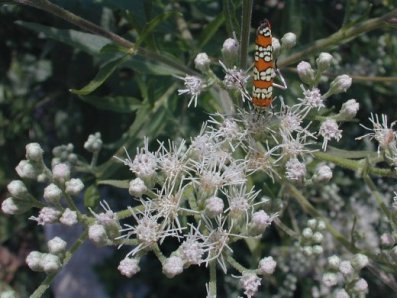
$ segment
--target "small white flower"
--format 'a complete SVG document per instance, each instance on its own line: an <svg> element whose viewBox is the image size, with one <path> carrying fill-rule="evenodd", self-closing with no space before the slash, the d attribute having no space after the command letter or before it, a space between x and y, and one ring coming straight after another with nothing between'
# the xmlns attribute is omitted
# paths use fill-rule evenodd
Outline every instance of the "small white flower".
<svg viewBox="0 0 397 298"><path fill-rule="evenodd" d="M304 228L302 232L302 236L307 239L311 239L313 236L313 232L311 228L307 227L305 228Z"/></svg>
<svg viewBox="0 0 397 298"><path fill-rule="evenodd" d="M27 145L26 146L26 158L29 160L33 161L38 162L42 161L43 157L43 153L44 151L38 143L31 143Z"/></svg>
<svg viewBox="0 0 397 298"><path fill-rule="evenodd" d="M335 294L335 298L350 298L350 296L346 291L345 289L338 289Z"/></svg>
<svg viewBox="0 0 397 298"><path fill-rule="evenodd" d="M160 143L160 147L157 153L158 159L158 163L159 169L166 175L167 179L171 179L175 178L184 173L187 169L188 156L190 152L186 147L186 141L184 140L180 141L178 144L169 140L167 149L164 143Z"/></svg>
<svg viewBox="0 0 397 298"><path fill-rule="evenodd" d="M129 194L132 196L136 197L140 197L148 190L143 180L139 178L135 178L129 182Z"/></svg>
<svg viewBox="0 0 397 298"><path fill-rule="evenodd" d="M346 92L349 87L350 89L350 87L352 83L352 78L349 76L345 74L337 77L332 81L330 85L330 89L327 93L329 94L327 95L340 93L342 92Z"/></svg>
<svg viewBox="0 0 397 298"><path fill-rule="evenodd" d="M338 270L340 265L341 260L340 259L338 256L334 255L328 258L328 265L329 265L331 269Z"/></svg>
<svg viewBox="0 0 397 298"><path fill-rule="evenodd" d="M292 158L288 160L286 164L286 175L287 179L292 180L301 180L305 177L306 173L306 168L305 164L301 162L296 158Z"/></svg>
<svg viewBox="0 0 397 298"><path fill-rule="evenodd" d="M24 183L20 180L12 180L7 186L7 188L9 192L13 197L20 198L24 197L28 192L28 191Z"/></svg>
<svg viewBox="0 0 397 298"><path fill-rule="evenodd" d="M310 85L314 82L315 76L315 75L314 71L309 63L305 61L301 61L297 66L297 71L300 78L303 82Z"/></svg>
<svg viewBox="0 0 397 298"><path fill-rule="evenodd" d="M66 248L67 244L64 240L59 237L55 237L53 238L47 242L48 248L49 248L49 252L53 254L58 254L64 252Z"/></svg>
<svg viewBox="0 0 397 298"><path fill-rule="evenodd" d="M389 128L388 123L387 116L384 114L381 115L381 122L377 114L372 114L371 112L371 116L369 119L373 126L372 129L360 124L365 129L370 131L370 132L360 137L356 138L358 140L368 137L370 140L375 139L379 144L378 149L378 153L380 153L380 149L386 150L391 146L395 145L396 141L396 137L393 128L396 122L392 122Z"/></svg>
<svg viewBox="0 0 397 298"><path fill-rule="evenodd" d="M261 284L261 278L259 277L255 274L251 272L245 271L242 275L240 279L240 284L244 291L244 294L249 298L253 297L258 291L258 289Z"/></svg>
<svg viewBox="0 0 397 298"><path fill-rule="evenodd" d="M204 72L208 70L211 62L207 54L205 53L200 53L195 57L194 62L196 69L200 70L200 71Z"/></svg>
<svg viewBox="0 0 397 298"><path fill-rule="evenodd" d="M108 239L105 228L103 225L95 223L89 226L88 234L88 238L98 245L104 245L107 243Z"/></svg>
<svg viewBox="0 0 397 298"><path fill-rule="evenodd" d="M68 164L64 163L60 163L55 165L54 165L52 169L53 178L61 183L63 183L68 180L70 179L70 168Z"/></svg>
<svg viewBox="0 0 397 298"><path fill-rule="evenodd" d="M296 35L294 33L290 32L289 32L285 34L284 35L281 39L281 44L283 48L288 49L289 49L295 46L296 44Z"/></svg>
<svg viewBox="0 0 397 298"><path fill-rule="evenodd" d="M312 238L312 240L316 243L320 243L322 242L324 238L323 234L317 231L318 232L313 233Z"/></svg>
<svg viewBox="0 0 397 298"><path fill-rule="evenodd" d="M260 260L258 268L259 272L264 275L269 275L273 274L277 265L277 262L272 258L274 257L268 256L270 257L266 257Z"/></svg>
<svg viewBox="0 0 397 298"><path fill-rule="evenodd" d="M2 206L1 207L2 211L6 214L13 215L19 213L20 209L17 205L14 199L15 198L9 197L2 202Z"/></svg>
<svg viewBox="0 0 397 298"><path fill-rule="evenodd" d="M31 216L29 219L37 221L38 226L39 225L43 225L51 223L55 223L57 221L61 214L61 212L54 208L50 207L43 207L40 211L38 217Z"/></svg>
<svg viewBox="0 0 397 298"><path fill-rule="evenodd" d="M62 215L60 219L59 218L60 223L65 224L63 225L71 226L77 223L77 212L75 211L73 211L68 208L66 208Z"/></svg>
<svg viewBox="0 0 397 298"><path fill-rule="evenodd" d="M135 258L131 258L127 257L120 261L118 268L121 274L129 278L136 274L140 271L139 262L139 260Z"/></svg>
<svg viewBox="0 0 397 298"><path fill-rule="evenodd" d="M293 107L298 108L302 118L305 118L309 112L313 109L315 109L319 110L324 107L325 107L324 100L321 94L319 89L314 87L314 88L306 90L303 86L302 84L301 87L304 97L303 99L299 98L297 99L301 102Z"/></svg>
<svg viewBox="0 0 397 298"><path fill-rule="evenodd" d="M62 195L62 191L56 184L52 183L51 184L47 186L44 190L44 194L43 196L45 200L49 203L58 203L60 200Z"/></svg>
<svg viewBox="0 0 397 298"><path fill-rule="evenodd" d="M322 72L326 70L330 67L333 60L333 58L331 54L324 52L322 52L316 60L316 63L319 71Z"/></svg>
<svg viewBox="0 0 397 298"><path fill-rule="evenodd" d="M189 237L181 244L180 249L181 257L185 265L198 265L203 262L204 249L204 245L203 243L198 241L194 238L193 237Z"/></svg>
<svg viewBox="0 0 397 298"><path fill-rule="evenodd" d="M58 256L51 254L43 254L40 262L41 266L43 269L47 274L52 273L58 271L61 267L62 265L60 260Z"/></svg>
<svg viewBox="0 0 397 298"><path fill-rule="evenodd" d="M338 125L336 121L332 119L326 119L326 120L322 122L321 127L320 125L319 133L323 138L324 140L322 145L322 149L325 151L327 147L328 141L334 139L338 141L342 138L342 130L338 130Z"/></svg>
<svg viewBox="0 0 397 298"><path fill-rule="evenodd" d="M366 293L368 290L368 284L365 279L361 278L354 284L354 290L359 293Z"/></svg>
<svg viewBox="0 0 397 298"><path fill-rule="evenodd" d="M15 169L18 175L22 178L32 179L36 179L39 173L37 169L27 160L21 160Z"/></svg>
<svg viewBox="0 0 397 298"><path fill-rule="evenodd" d="M237 57L239 49L239 42L234 38L229 38L224 41L221 51L224 56L226 60L234 60L235 57Z"/></svg>
<svg viewBox="0 0 397 298"><path fill-rule="evenodd" d="M250 225L251 230L256 234L260 234L264 232L269 225L271 225L272 222L277 215L277 214L270 216L263 210L261 210L254 213L253 213Z"/></svg>
<svg viewBox="0 0 397 298"><path fill-rule="evenodd" d="M326 165L321 165L317 168L316 172L315 177L314 177L316 181L321 182L327 182L331 179L333 175L332 171L330 167Z"/></svg>
<svg viewBox="0 0 397 298"><path fill-rule="evenodd" d="M224 203L222 199L218 197L214 196L205 201L205 209L206 213L209 217L213 218L223 213Z"/></svg>
<svg viewBox="0 0 397 298"><path fill-rule="evenodd" d="M347 261L342 261L339 266L339 271L344 275L350 275L354 272L351 262L346 260Z"/></svg>
<svg viewBox="0 0 397 298"><path fill-rule="evenodd" d="M34 271L38 271L38 272L43 270L41 262L43 255L41 252L37 251L31 251L26 258L26 262L29 268Z"/></svg>
<svg viewBox="0 0 397 298"><path fill-rule="evenodd" d="M87 140L84 144L84 148L88 151L93 153L101 150L103 143L102 139L101 138L101 133L99 132L94 133L96 134L91 134L89 135Z"/></svg>
<svg viewBox="0 0 397 298"><path fill-rule="evenodd" d="M331 272L327 272L323 275L322 279L322 283L327 287L332 287L338 284L338 278L337 274Z"/></svg>
<svg viewBox="0 0 397 298"><path fill-rule="evenodd" d="M65 182L65 187L66 185L65 192L68 194L75 196L77 195L83 190L84 186L83 181L82 183L81 179L75 178L70 179L70 180Z"/></svg>
<svg viewBox="0 0 397 298"><path fill-rule="evenodd" d="M351 262L352 265L355 270L360 270L367 266L369 262L369 260L367 256L363 254L357 253L359 254L354 255L354 256Z"/></svg>
<svg viewBox="0 0 397 298"><path fill-rule="evenodd" d="M172 278L179 274L183 272L183 268L184 264L182 258L181 258L177 256L172 256L165 260L165 261L163 264L163 268L162 270L165 275L169 278Z"/></svg>
<svg viewBox="0 0 397 298"><path fill-rule="evenodd" d="M158 160L157 156L149 151L148 146L148 138L144 137L144 148L137 148L137 153L133 161L131 159L126 151L127 159L123 160L117 157L116 158L121 161L128 166L130 170L134 173L140 178L144 180L153 178L156 173Z"/></svg>
<svg viewBox="0 0 397 298"><path fill-rule="evenodd" d="M240 69L239 69L235 66L232 68L227 68L223 62L219 61L220 65L221 65L225 72L225 76L223 82L226 88L232 90L236 90L240 92L241 98L244 103L245 99L251 100L251 97L249 93L246 88L247 83L250 76L246 74L246 72Z"/></svg>
<svg viewBox="0 0 397 298"><path fill-rule="evenodd" d="M190 100L188 104L189 108L193 101L194 103L194 107L198 106L197 105L197 101L198 97L201 93L205 87L205 85L202 79L198 77L189 75L186 75L184 78L180 77L178 77L184 81L184 83L185 89L178 89L178 93L179 95L184 94L190 94L191 96Z"/></svg>
<svg viewBox="0 0 397 298"><path fill-rule="evenodd" d="M348 119L353 119L356 115L359 109L359 103L354 99L350 99L344 103L343 104L339 113Z"/></svg>

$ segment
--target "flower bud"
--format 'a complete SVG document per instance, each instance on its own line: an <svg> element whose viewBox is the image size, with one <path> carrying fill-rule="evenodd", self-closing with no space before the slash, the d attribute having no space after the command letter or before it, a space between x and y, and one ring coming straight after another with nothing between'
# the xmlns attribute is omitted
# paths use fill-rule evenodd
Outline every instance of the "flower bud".
<svg viewBox="0 0 397 298"><path fill-rule="evenodd" d="M345 289L338 289L335 294L335 298L350 298L350 296L346 291Z"/></svg>
<svg viewBox="0 0 397 298"><path fill-rule="evenodd" d="M129 182L129 194L132 196L137 197L141 197L147 190L147 188L143 180L139 178L135 178Z"/></svg>
<svg viewBox="0 0 397 298"><path fill-rule="evenodd" d="M94 224L89 227L88 236L90 240L92 240L95 244L100 245L106 245L108 241L109 240L105 229L103 225L98 224Z"/></svg>
<svg viewBox="0 0 397 298"><path fill-rule="evenodd" d="M31 161L39 162L43 160L43 154L44 150L41 148L40 144L36 143L31 143L27 145L26 146L26 158Z"/></svg>
<svg viewBox="0 0 397 298"><path fill-rule="evenodd" d="M368 265L369 261L368 257L366 255L358 253L359 254L354 255L353 259L352 259L351 263L354 269L358 271L362 269Z"/></svg>
<svg viewBox="0 0 397 298"><path fill-rule="evenodd" d="M65 182L65 187L66 185L65 192L68 194L74 196L78 195L83 189L84 187L84 185L81 179L75 178L73 178L68 181Z"/></svg>
<svg viewBox="0 0 397 298"><path fill-rule="evenodd" d="M68 208L66 208L61 217L59 220L60 222L61 223L67 226L71 226L77 223L77 212L75 211L73 211Z"/></svg>
<svg viewBox="0 0 397 298"><path fill-rule="evenodd" d="M328 53L322 52L316 60L317 67L320 72L322 72L326 70L330 67L333 60L333 59L332 55Z"/></svg>
<svg viewBox="0 0 397 298"><path fill-rule="evenodd" d="M272 42L273 54L273 58L274 58L278 57L281 51L281 46L280 42L278 38L272 37Z"/></svg>
<svg viewBox="0 0 397 298"><path fill-rule="evenodd" d="M25 198L28 193L28 191L24 183L20 180L12 180L7 186L7 188L9 192L13 197L18 198Z"/></svg>
<svg viewBox="0 0 397 298"><path fill-rule="evenodd" d="M205 205L206 203L205 209L206 213L208 216L213 218L219 215L223 212L224 204L223 200L221 198L217 197L214 196L206 200Z"/></svg>
<svg viewBox="0 0 397 298"><path fill-rule="evenodd" d="M347 75L344 74L337 77L332 81L330 85L330 90L326 93L333 94L337 94L342 92L346 92L349 87L350 89L350 87L352 83L352 78Z"/></svg>
<svg viewBox="0 0 397 298"><path fill-rule="evenodd" d="M314 82L315 78L315 73L311 66L308 62L304 61L301 61L297 66L297 70L299 77L302 81L303 82L309 85L310 85Z"/></svg>
<svg viewBox="0 0 397 298"><path fill-rule="evenodd" d="M290 32L289 32L285 34L284 35L281 39L281 44L283 48L288 49L289 49L295 46L296 44L296 35L294 33Z"/></svg>
<svg viewBox="0 0 397 298"><path fill-rule="evenodd" d="M26 262L29 268L34 271L38 272L43 270L41 263L41 260L43 256L43 254L38 251L31 251L26 258Z"/></svg>
<svg viewBox="0 0 397 298"><path fill-rule="evenodd" d="M253 212L252 218L250 223L250 227L253 233L256 234L262 234L271 223L273 219L263 210L261 210L254 213Z"/></svg>
<svg viewBox="0 0 397 298"><path fill-rule="evenodd" d="M340 265L341 260L340 259L338 256L334 255L328 258L328 264L331 269L338 270Z"/></svg>
<svg viewBox="0 0 397 298"><path fill-rule="evenodd" d="M44 194L43 196L46 201L53 204L59 203L60 200L62 195L62 191L56 184L52 183L51 184L47 186L44 190Z"/></svg>
<svg viewBox="0 0 397 298"><path fill-rule="evenodd" d="M368 289L368 284L365 279L361 278L354 284L354 288L352 289L358 293L366 293Z"/></svg>
<svg viewBox="0 0 397 298"><path fill-rule="evenodd" d="M58 256L51 254L43 254L42 257L41 262L40 262L43 269L47 274L53 273L57 271L62 267L61 262Z"/></svg>
<svg viewBox="0 0 397 298"><path fill-rule="evenodd" d="M67 243L62 239L59 237L54 237L54 238L48 241L47 243L50 253L55 254L59 254L65 251Z"/></svg>
<svg viewBox="0 0 397 298"><path fill-rule="evenodd" d="M342 261L339 266L339 271L344 275L351 275L353 272L354 271L352 265L350 261Z"/></svg>
<svg viewBox="0 0 397 298"><path fill-rule="evenodd" d="M347 119L353 119L356 115L359 109L359 103L354 99L350 99L343 104L339 113L342 117L343 116Z"/></svg>
<svg viewBox="0 0 397 298"><path fill-rule="evenodd" d="M332 171L330 167L326 165L322 165L320 166L319 166L314 177L314 180L317 182L327 182L331 179L333 175Z"/></svg>
<svg viewBox="0 0 397 298"><path fill-rule="evenodd" d="M323 234L319 232L315 232L312 237L312 240L316 243L320 243L322 242L324 238Z"/></svg>
<svg viewBox="0 0 397 298"><path fill-rule="evenodd" d="M321 255L323 252L324 251L322 246L320 245L314 245L313 247L312 245L312 250L314 255Z"/></svg>
<svg viewBox="0 0 397 298"><path fill-rule="evenodd" d="M70 179L70 168L67 164L63 163L59 163L59 164L54 165L52 169L53 177L55 180L61 183L66 183L64 182Z"/></svg>
<svg viewBox="0 0 397 298"><path fill-rule="evenodd" d="M260 260L258 268L259 272L263 275L269 275L274 273L277 263L273 258L274 257L268 256L270 257L266 257Z"/></svg>
<svg viewBox="0 0 397 298"><path fill-rule="evenodd" d="M118 268L118 269L122 275L123 275L129 278L136 274L140 271L139 262L139 260L132 258L127 257L120 261Z"/></svg>
<svg viewBox="0 0 397 298"><path fill-rule="evenodd" d="M32 179L36 179L39 173L37 169L27 160L21 160L15 169L18 175L22 178Z"/></svg>
<svg viewBox="0 0 397 298"><path fill-rule="evenodd" d="M313 234L313 233L312 229L308 228L305 228L302 232L302 236L307 239L308 239L312 238Z"/></svg>
<svg viewBox="0 0 397 298"><path fill-rule="evenodd" d="M202 72L209 70L209 67L211 62L207 54L205 53L198 53L194 60L195 65L196 66L194 67Z"/></svg>
<svg viewBox="0 0 397 298"><path fill-rule="evenodd" d="M237 60L239 48L239 44L237 40L233 38L229 38L224 41L221 52L222 52L223 57L227 65L233 65L236 60Z"/></svg>
<svg viewBox="0 0 397 298"><path fill-rule="evenodd" d="M2 202L1 208L4 213L10 215L21 214L25 212L31 208L33 206L27 201L25 201L19 200L15 198L9 197Z"/></svg>
<svg viewBox="0 0 397 298"><path fill-rule="evenodd" d="M337 274L331 272L327 272L323 275L322 279L322 283L327 287L331 287L335 286L338 282L338 278Z"/></svg>
<svg viewBox="0 0 397 298"><path fill-rule="evenodd" d="M308 227L309 227L313 230L314 230L318 227L317 226L318 223L316 219L312 218L313 219L309 219L307 222Z"/></svg>
<svg viewBox="0 0 397 298"><path fill-rule="evenodd" d="M165 261L163 264L163 268L162 270L165 275L169 278L172 278L179 274L183 272L183 261L180 257L176 256L172 256L165 260Z"/></svg>
<svg viewBox="0 0 397 298"><path fill-rule="evenodd" d="M89 135L89 136L87 140L84 144L84 148L88 151L94 153L92 152L97 152L101 150L103 143L101 138L101 134L98 132L97 132L94 134Z"/></svg>

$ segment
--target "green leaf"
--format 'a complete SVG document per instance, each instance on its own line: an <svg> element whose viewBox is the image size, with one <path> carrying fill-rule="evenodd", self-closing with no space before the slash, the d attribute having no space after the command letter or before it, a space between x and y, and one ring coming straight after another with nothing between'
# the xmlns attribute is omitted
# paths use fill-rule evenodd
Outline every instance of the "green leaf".
<svg viewBox="0 0 397 298"><path fill-rule="evenodd" d="M78 95L87 95L91 93L103 84L106 80L116 69L130 58L130 56L123 56L123 57L113 60L107 62L100 67L99 71L93 80L88 83L87 85L80 89L70 89L70 93L71 92Z"/></svg>
<svg viewBox="0 0 397 298"><path fill-rule="evenodd" d="M88 53L92 55L98 54L103 47L107 44L111 43L109 40L103 37L92 34L74 30L69 30L59 29L38 24L29 22L21 21L16 21L17 24L24 27L28 29L39 33L44 36L64 43Z"/></svg>
<svg viewBox="0 0 397 298"><path fill-rule="evenodd" d="M129 180L102 180L97 182L99 183L97 184L104 185L108 185L113 186L117 188L128 189L129 187Z"/></svg>
<svg viewBox="0 0 397 298"><path fill-rule="evenodd" d="M169 11L171 12L166 12L158 16L157 16L151 20L140 35L137 41L136 42L136 47L139 47L147 38L154 29L162 22L172 16L177 14L177 12L173 11Z"/></svg>
<svg viewBox="0 0 397 298"><path fill-rule="evenodd" d="M225 21L225 17L224 13L219 13L216 18L209 23L202 32L199 38L198 48L201 49L207 44L218 30L219 30L220 26L222 26Z"/></svg>
<svg viewBox="0 0 397 298"><path fill-rule="evenodd" d="M103 97L95 96L78 96L81 100L89 104L94 106L99 109L112 111L120 113L129 113L134 111L138 109L142 104L140 100L136 98L127 96L107 96Z"/></svg>
<svg viewBox="0 0 397 298"><path fill-rule="evenodd" d="M98 204L100 199L100 195L96 184L92 184L94 185L90 185L86 190L84 194L84 204L86 208L95 208Z"/></svg>
<svg viewBox="0 0 397 298"><path fill-rule="evenodd" d="M334 147L328 146L328 148L327 153L334 156L342 158L353 159L361 159L366 157L371 158L376 157L377 153L376 152L368 151L354 151L339 149Z"/></svg>

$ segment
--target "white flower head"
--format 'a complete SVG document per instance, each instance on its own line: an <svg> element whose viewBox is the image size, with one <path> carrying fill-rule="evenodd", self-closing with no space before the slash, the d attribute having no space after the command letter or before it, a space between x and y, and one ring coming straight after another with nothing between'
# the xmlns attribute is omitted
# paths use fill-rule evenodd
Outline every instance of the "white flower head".
<svg viewBox="0 0 397 298"><path fill-rule="evenodd" d="M306 173L306 168L305 164L301 162L296 158L292 158L288 160L286 164L286 175L287 179L292 180L301 180L305 177Z"/></svg>
<svg viewBox="0 0 397 298"><path fill-rule="evenodd" d="M183 78L181 77L177 77L185 82L184 83L185 89L178 89L178 93L179 95L183 94L187 94L191 95L190 102L189 100L188 107L194 102L194 107L198 106L197 105L197 101L198 97L201 93L205 87L205 85L204 81L200 78L195 76L187 75Z"/></svg>
<svg viewBox="0 0 397 298"><path fill-rule="evenodd" d="M241 98L243 102L247 99L247 100L251 100L251 97L249 93L246 88L247 83L250 76L246 74L246 72L240 69L239 69L235 66L232 68L227 68L223 62L219 61L220 65L221 65L225 72L225 76L223 82L226 88L232 90L236 90L240 92Z"/></svg>
<svg viewBox="0 0 397 298"><path fill-rule="evenodd" d="M277 262L272 258L274 257L268 256L270 257L266 257L260 260L258 268L259 272L263 275L269 275L273 274L277 265Z"/></svg>
<svg viewBox="0 0 397 298"><path fill-rule="evenodd" d="M39 225L43 225L51 223L55 223L59 218L61 214L61 212L54 208L50 207L43 207L40 211L38 217L31 216L29 219L37 221L38 226Z"/></svg>
<svg viewBox="0 0 397 298"><path fill-rule="evenodd" d="M319 133L323 138L324 140L322 145L322 149L325 151L327 147L328 141L334 139L338 141L342 138L342 130L339 130L338 125L336 121L332 119L326 119L326 120L322 122L321 127L320 125Z"/></svg>
<svg viewBox="0 0 397 298"><path fill-rule="evenodd" d="M59 220L60 222L61 223L67 226L71 226L77 223L77 212L75 211L73 211L68 208L66 208Z"/></svg>
<svg viewBox="0 0 397 298"><path fill-rule="evenodd" d="M325 107L324 100L319 89L314 87L314 88L306 90L303 86L302 84L301 87L303 91L304 98L303 99L299 98L297 99L301 102L298 104L294 106L298 108L299 108L303 119L312 109L316 109L319 110L324 107Z"/></svg>
<svg viewBox="0 0 397 298"><path fill-rule="evenodd" d="M211 62L207 54L203 52L204 53L201 53L197 54L194 60L195 68L201 71L204 72L208 70Z"/></svg>
<svg viewBox="0 0 397 298"><path fill-rule="evenodd" d="M184 264L182 258L181 258L177 256L171 256L164 261L162 268L163 273L169 278L172 278L179 274L183 272L183 268Z"/></svg>
<svg viewBox="0 0 397 298"><path fill-rule="evenodd" d="M256 275L256 274L252 272L244 271L240 279L240 284L241 286L244 290L244 294L249 298L253 297L258 291L258 289L261 284L261 278Z"/></svg>
<svg viewBox="0 0 397 298"><path fill-rule="evenodd" d="M140 271L139 263L139 259L127 257L122 260L121 260L117 269L119 270L121 274L129 278L136 274Z"/></svg>

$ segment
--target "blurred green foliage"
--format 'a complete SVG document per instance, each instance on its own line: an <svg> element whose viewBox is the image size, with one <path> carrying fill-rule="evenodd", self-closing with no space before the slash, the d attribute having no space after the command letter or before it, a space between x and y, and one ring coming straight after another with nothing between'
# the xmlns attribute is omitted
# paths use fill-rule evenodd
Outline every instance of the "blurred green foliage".
<svg viewBox="0 0 397 298"><path fill-rule="evenodd" d="M197 133L208 114L216 111L217 105L209 92L200 98L198 108L187 109L188 98L176 95L182 83L177 77L185 74L158 61L144 59L141 55L125 60L121 51L104 38L85 32L55 17L32 8L3 3L0 7L0 177L1 200L6 198L5 185L16 176L14 168L23 157L25 144L38 141L48 153L55 145L73 143L77 153L84 156L83 143L90 133L100 131L106 145L100 156L101 170L97 175L104 179L113 176L128 177L126 171L118 173L119 167L111 157L125 145L131 155L137 146L141 146L143 136L149 136L155 146L154 140L181 137L188 139ZM219 59L222 42L235 32L238 36L242 1L232 0L217 1L207 0L166 1L162 0L59 0L53 2L81 16L150 50L191 68L196 54L205 51L215 62ZM298 44L294 52L303 49L318 39L326 37L336 31L343 25L350 26L364 19L380 16L396 7L394 1L342 1L310 0L254 1L252 32L264 17L272 21L273 35L280 37L290 30L298 35ZM395 29L391 26L362 36L338 47L325 49L340 59L334 74L346 73L353 76L395 76L397 65L397 41ZM0 237L2 249L7 249L18 262L18 269L3 279L0 289L7 283L24 297L39 284L41 276L34 277L24 265L24 257L29 250L43 247L43 235L24 216L18 217L0 217ZM161 274L160 265L149 258L137 280L151 286L146 297L166 297L177 296L204 297L204 282L194 270L172 280L165 280ZM370 112L386 112L391 119L397 119L396 84L356 79L348 93L349 97L358 99L361 106L360 118L364 122ZM115 259L111 259L98 269L104 279L111 297L117 297L118 283L128 283L116 273ZM288 102L293 102L301 91L295 73L290 69L284 69L290 88L283 95ZM84 88L94 78L96 83L77 95L68 90ZM339 106L343 103L336 96L328 106ZM308 289L299 289L300 297L308 297ZM188 32L179 30L183 25L187 26ZM314 63L315 56L305 58Z"/></svg>

